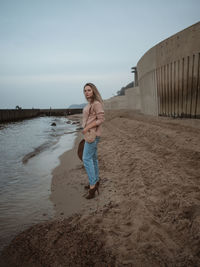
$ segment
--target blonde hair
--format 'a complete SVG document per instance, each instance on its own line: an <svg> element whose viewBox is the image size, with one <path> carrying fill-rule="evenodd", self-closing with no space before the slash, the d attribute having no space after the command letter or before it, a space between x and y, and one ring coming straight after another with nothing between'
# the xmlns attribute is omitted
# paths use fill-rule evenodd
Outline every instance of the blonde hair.
<svg viewBox="0 0 200 267"><path fill-rule="evenodd" d="M92 83L86 83L84 86L83 93L86 86L90 86L91 90L92 88L93 94L93 101L97 100L98 101L102 104L103 104L103 101L101 96L96 86Z"/></svg>

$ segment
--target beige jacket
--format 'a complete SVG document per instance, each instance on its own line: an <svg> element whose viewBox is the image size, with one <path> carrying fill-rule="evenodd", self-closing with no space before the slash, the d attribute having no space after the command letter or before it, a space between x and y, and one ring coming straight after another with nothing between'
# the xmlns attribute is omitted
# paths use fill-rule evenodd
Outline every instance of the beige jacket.
<svg viewBox="0 0 200 267"><path fill-rule="evenodd" d="M83 110L83 120L82 124L83 128L84 128L91 123L95 121L96 121L96 126L97 124L96 130L96 134L97 136L101 136L102 128L102 124L104 120L104 112L102 104L98 101L94 101L92 104L88 103L88 104ZM89 111L90 109L90 113L89 115Z"/></svg>

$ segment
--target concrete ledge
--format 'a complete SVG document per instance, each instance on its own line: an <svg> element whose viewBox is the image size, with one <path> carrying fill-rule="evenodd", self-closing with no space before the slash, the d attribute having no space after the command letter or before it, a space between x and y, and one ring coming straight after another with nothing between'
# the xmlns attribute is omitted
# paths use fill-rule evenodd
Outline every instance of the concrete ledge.
<svg viewBox="0 0 200 267"><path fill-rule="evenodd" d="M125 95L121 96L115 96L107 100L104 100L104 105L105 109L127 109L140 110L141 108L140 91L139 87L132 87L134 88L130 88L125 91Z"/></svg>

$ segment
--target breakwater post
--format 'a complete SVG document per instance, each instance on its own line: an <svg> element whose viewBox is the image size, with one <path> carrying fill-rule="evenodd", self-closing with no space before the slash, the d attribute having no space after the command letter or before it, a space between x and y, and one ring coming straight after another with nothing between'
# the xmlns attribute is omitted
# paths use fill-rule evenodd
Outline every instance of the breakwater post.
<svg viewBox="0 0 200 267"><path fill-rule="evenodd" d="M69 115L78 114L82 113L82 109L39 109L0 109L0 123L7 122L11 122L20 120L27 119L35 117L44 116L65 116Z"/></svg>
<svg viewBox="0 0 200 267"><path fill-rule="evenodd" d="M0 109L0 122L7 122L21 120L29 118L31 118L39 116L40 112L40 110L38 109Z"/></svg>

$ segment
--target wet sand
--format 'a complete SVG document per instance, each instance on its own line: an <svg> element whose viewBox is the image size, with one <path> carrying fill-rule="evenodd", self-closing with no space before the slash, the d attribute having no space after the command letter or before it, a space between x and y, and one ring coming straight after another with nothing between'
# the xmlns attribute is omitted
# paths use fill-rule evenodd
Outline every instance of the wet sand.
<svg viewBox="0 0 200 267"><path fill-rule="evenodd" d="M86 200L84 185L88 183L86 174L81 161L77 157L77 145L82 136L78 135L74 149L62 155L60 165L53 172L51 199L55 206L56 216L55 220L34 226L16 237L7 249L3 251L0 262L6 261L8 266L163 266L200 266L200 120L178 119L147 116L131 111L121 110L119 111L107 111L103 134L99 146L99 159L101 183L100 188L100 195L91 200Z"/></svg>

